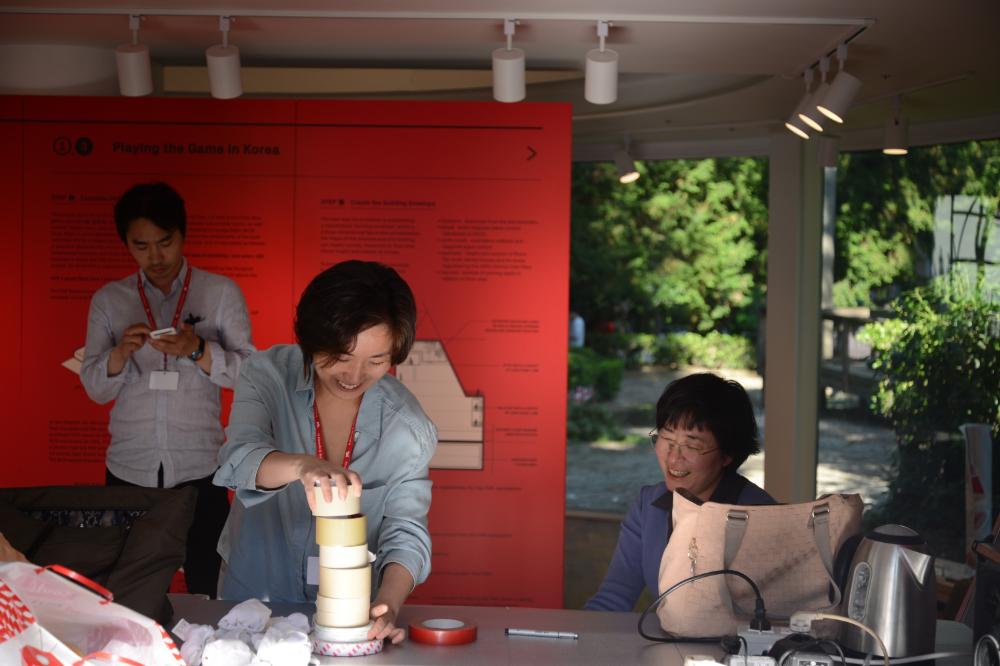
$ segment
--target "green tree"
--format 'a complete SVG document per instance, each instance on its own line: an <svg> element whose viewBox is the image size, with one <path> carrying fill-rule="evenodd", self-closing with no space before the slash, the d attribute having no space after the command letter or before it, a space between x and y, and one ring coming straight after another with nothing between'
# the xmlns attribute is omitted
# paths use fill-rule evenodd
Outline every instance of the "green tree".
<svg viewBox="0 0 1000 666"><path fill-rule="evenodd" d="M834 300L838 306L873 305L872 294L889 293L914 287L924 282L927 276L920 273L920 265L926 262L933 248L934 208L938 195L962 194L979 197L988 213L995 213L1000 192L1000 140L916 147L904 158L887 156L877 151L845 153L840 157L837 186L838 210L835 241Z"/></svg>
<svg viewBox="0 0 1000 666"><path fill-rule="evenodd" d="M626 321L634 330L655 331L672 328L706 331L718 328L752 332L763 288L767 220L766 197L766 163L759 159L704 159L640 163L641 178L635 184L620 186L611 164L574 164L571 282L574 306L588 321Z"/></svg>
<svg viewBox="0 0 1000 666"><path fill-rule="evenodd" d="M995 285L973 284L958 276L939 278L926 287L906 292L891 305L897 317L865 326L859 336L873 346L873 365L878 378L878 389L873 399L876 410L888 419L897 434L896 475L890 482L887 501L869 516L870 523L899 522L918 530L927 538L935 553L960 560L965 547L955 537L955 526L963 521L963 450L958 427L964 423L984 423L991 426L994 443L1000 438L1000 336L995 329L1000 321L1000 302Z"/></svg>
<svg viewBox="0 0 1000 666"><path fill-rule="evenodd" d="M879 380L878 389L873 399L876 409L889 420L901 442L932 442L938 432L955 434L962 423L975 422L991 424L995 437L1000 436L1000 337L995 329L1000 322L1000 296L995 285L972 285L960 275L940 277L927 286L904 293L892 305L896 318L869 324L859 333L873 348L873 367Z"/></svg>

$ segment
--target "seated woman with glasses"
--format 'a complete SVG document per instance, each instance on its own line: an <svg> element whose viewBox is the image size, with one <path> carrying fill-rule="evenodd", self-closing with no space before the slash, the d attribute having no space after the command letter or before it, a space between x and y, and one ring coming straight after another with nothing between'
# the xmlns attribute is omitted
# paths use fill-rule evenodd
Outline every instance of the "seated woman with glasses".
<svg viewBox="0 0 1000 666"><path fill-rule="evenodd" d="M614 555L599 590L584 606L588 610L631 611L645 586L656 598L660 563L670 535L673 491L684 488L703 501L749 505L775 503L768 494L736 471L749 456L759 452L758 430L749 396L739 383L708 373L699 373L670 382L659 399L656 408L656 427L649 435L655 456L664 477L664 482L642 487L622 524Z"/></svg>

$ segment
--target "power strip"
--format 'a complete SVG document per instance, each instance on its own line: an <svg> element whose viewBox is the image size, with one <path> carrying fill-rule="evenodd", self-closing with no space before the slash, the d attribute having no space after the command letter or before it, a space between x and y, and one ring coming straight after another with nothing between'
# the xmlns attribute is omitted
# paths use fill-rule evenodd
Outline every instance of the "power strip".
<svg viewBox="0 0 1000 666"><path fill-rule="evenodd" d="M748 625L741 625L738 630L739 636L746 640L747 644L746 654L753 656L767 654L772 646L775 642L794 633L786 626L776 626L771 629L766 631L750 629Z"/></svg>
<svg viewBox="0 0 1000 666"><path fill-rule="evenodd" d="M776 666L775 659L769 656L758 655L746 657L743 655L728 655L725 660L726 666Z"/></svg>

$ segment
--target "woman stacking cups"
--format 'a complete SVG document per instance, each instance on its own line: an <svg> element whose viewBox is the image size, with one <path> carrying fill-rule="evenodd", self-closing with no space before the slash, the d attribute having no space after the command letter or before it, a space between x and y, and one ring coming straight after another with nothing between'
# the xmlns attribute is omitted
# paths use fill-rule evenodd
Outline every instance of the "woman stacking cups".
<svg viewBox="0 0 1000 666"><path fill-rule="evenodd" d="M317 602L317 642L344 643L404 639L405 631L397 625L397 613L414 587L429 575L431 544L426 522L432 491L427 469L437 441L436 430L413 395L387 371L407 357L415 336L416 310L412 291L394 269L374 262L348 261L334 265L316 276L304 291L296 308L295 330L298 345L279 345L254 355L244 364L237 382L227 436L214 482L237 491L219 547L223 562L219 597L234 600L253 598L285 602ZM309 570L320 572L314 581ZM370 566L369 547L375 554Z"/></svg>

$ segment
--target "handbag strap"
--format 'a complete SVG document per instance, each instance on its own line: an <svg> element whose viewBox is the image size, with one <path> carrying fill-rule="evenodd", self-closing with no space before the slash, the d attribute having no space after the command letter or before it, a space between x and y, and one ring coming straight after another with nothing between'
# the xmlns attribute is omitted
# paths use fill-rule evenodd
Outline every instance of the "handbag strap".
<svg viewBox="0 0 1000 666"><path fill-rule="evenodd" d="M834 598L829 606L817 610L829 610L839 605L842 597L842 591L833 573L833 552L830 531L830 508L828 503L824 502L813 506L809 522L820 558L834 592ZM749 511L730 508L726 516L723 562L723 568L729 569L738 553L750 519ZM752 612L741 607L732 600L725 576L719 576L720 593L723 603L727 602L734 613L748 615Z"/></svg>

